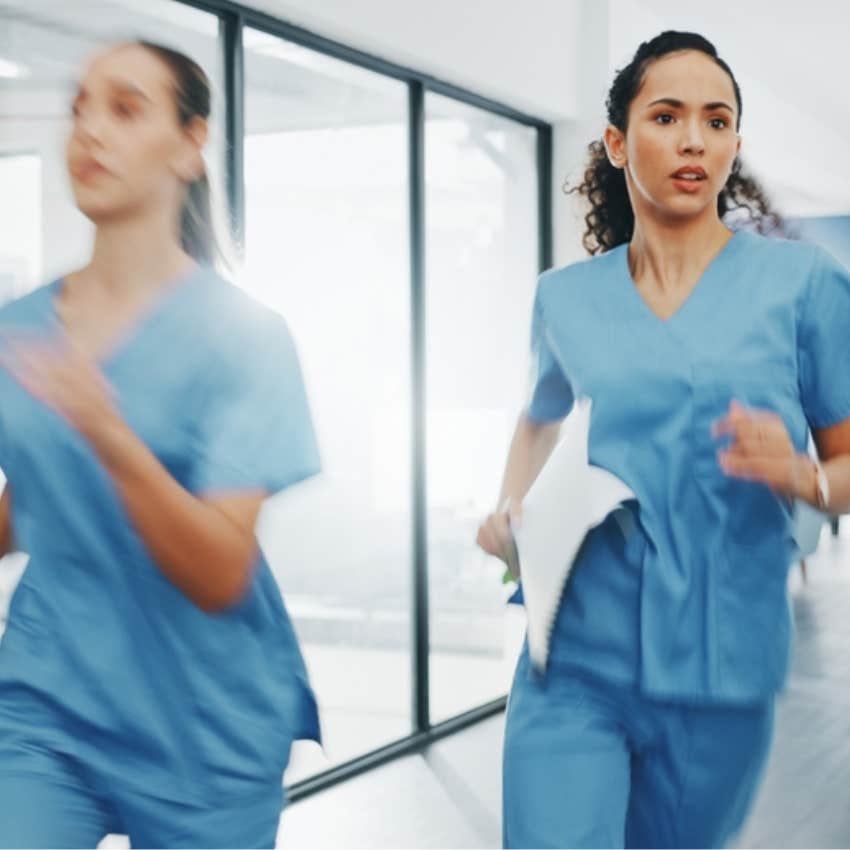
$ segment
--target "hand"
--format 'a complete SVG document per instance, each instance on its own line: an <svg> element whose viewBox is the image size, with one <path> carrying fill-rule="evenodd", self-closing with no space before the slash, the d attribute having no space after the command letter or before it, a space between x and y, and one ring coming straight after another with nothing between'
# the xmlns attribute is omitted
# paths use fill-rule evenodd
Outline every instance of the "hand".
<svg viewBox="0 0 850 850"><path fill-rule="evenodd" d="M511 525L515 528L519 527L522 517L522 505L520 501L506 498L499 510L488 515L479 527L476 540L478 546L487 553L500 559L510 566L515 562L515 545Z"/></svg>
<svg viewBox="0 0 850 850"><path fill-rule="evenodd" d="M780 496L809 499L815 483L813 477L813 465L807 454L797 452L781 417L771 411L748 409L736 400L732 400L726 417L714 423L711 434L716 437L731 435L733 439L727 450L718 452L718 459L721 467L727 476L764 483Z"/></svg>
<svg viewBox="0 0 850 850"><path fill-rule="evenodd" d="M69 341L52 340L12 339L5 344L0 360L0 365L10 373L27 392L65 419L71 426L88 438L117 417L114 393L94 360Z"/></svg>

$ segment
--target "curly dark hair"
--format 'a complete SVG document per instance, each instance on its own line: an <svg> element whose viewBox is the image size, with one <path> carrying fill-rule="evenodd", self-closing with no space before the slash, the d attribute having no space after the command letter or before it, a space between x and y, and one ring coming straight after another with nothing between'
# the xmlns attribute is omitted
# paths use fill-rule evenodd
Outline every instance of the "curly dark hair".
<svg viewBox="0 0 850 850"><path fill-rule="evenodd" d="M634 229L634 216L623 171L610 163L602 140L595 140L587 147L590 155L581 183L571 187L566 183L564 189L568 194L577 193L587 198L591 210L585 215L586 230L582 239L583 247L591 254L602 253L631 240ZM629 106L643 83L647 69L656 60L671 53L686 50L698 50L711 58L730 76L738 109L736 131L740 128L742 101L739 86L729 66L719 57L713 44L699 34L668 30L641 44L629 64L617 72L606 101L608 122L626 133ZM777 212L773 210L759 182L743 169L740 158L736 157L726 184L717 199L718 213L721 218L743 219L761 233L787 233L786 225Z"/></svg>

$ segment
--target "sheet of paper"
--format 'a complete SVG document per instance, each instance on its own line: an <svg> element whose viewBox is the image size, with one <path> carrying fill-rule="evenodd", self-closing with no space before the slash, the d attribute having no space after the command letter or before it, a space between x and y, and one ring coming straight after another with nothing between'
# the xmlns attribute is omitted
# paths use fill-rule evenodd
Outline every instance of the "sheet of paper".
<svg viewBox="0 0 850 850"><path fill-rule="evenodd" d="M588 442L592 402L586 398L577 400L572 411L563 423L559 442L523 501L523 515L520 527L514 530L525 606L527 612L529 653L535 668L546 669L550 639L563 590L579 549L588 531L600 523L624 502L636 497L626 484L612 473L588 463Z"/></svg>

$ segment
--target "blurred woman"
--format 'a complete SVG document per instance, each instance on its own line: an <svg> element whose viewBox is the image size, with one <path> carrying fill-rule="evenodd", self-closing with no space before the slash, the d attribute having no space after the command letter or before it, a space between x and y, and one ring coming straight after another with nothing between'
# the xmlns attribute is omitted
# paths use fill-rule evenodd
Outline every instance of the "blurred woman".
<svg viewBox="0 0 850 850"><path fill-rule="evenodd" d="M296 353L284 322L212 271L215 249L202 151L208 132L210 84L197 64L177 51L145 42L121 44L97 57L87 69L73 102L73 129L66 152L75 201L96 228L94 251L87 265L0 309L0 465L9 480L0 505L0 548L26 550L30 562L13 598L0 651L0 845L19 847L92 847L109 831L126 832L136 847L272 847L282 804L282 776L293 738L319 738L316 706L290 620L254 535L255 522L264 498L319 471L318 455Z"/></svg>

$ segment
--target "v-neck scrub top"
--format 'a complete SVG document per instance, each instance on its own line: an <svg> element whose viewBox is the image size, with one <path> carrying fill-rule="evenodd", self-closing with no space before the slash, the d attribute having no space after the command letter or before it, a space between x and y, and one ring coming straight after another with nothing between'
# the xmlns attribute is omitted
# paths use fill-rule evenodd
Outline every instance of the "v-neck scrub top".
<svg viewBox="0 0 850 850"><path fill-rule="evenodd" d="M10 606L7 629L0 645L0 739L6 745L61 754L84 766L90 781L104 788L128 788L190 803L253 796L279 784L293 738L320 739L316 705L293 628L266 560L260 553L246 598L221 613L205 614L166 578L135 531L112 481L86 441L67 422L25 392L5 370L0 370L0 464L11 485L14 536L30 560ZM99 363L125 420L182 486L197 496L251 489L274 493L319 471L319 458L296 352L284 321L210 270L201 267L169 287ZM60 280L0 308L0 343L23 334L39 339L61 333L54 305Z"/></svg>
<svg viewBox="0 0 850 850"><path fill-rule="evenodd" d="M553 633L550 664L572 666L617 682L632 682L650 697L701 702L756 703L783 686L792 631L785 581L794 550L789 502L760 483L726 477L716 457L723 444L712 436L711 424L727 414L730 399L781 415L797 451L806 451L808 428L825 428L850 417L850 275L835 259L817 246L737 231L707 268L683 306L667 321L656 316L639 294L629 271L627 245L540 276L531 331L535 368L527 414L535 423L555 422L570 412L575 396L593 399L588 459L620 477L637 495L635 532L626 537L611 518L588 535L566 589Z"/></svg>

